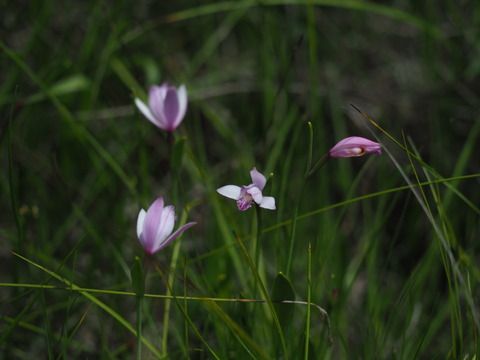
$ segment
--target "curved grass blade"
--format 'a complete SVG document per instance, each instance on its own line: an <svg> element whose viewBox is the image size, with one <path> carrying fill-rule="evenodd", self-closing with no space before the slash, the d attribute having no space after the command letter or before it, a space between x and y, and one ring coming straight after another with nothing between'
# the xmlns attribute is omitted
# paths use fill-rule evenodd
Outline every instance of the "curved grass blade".
<svg viewBox="0 0 480 360"><path fill-rule="evenodd" d="M280 324L283 330L286 331L291 324L293 320L294 316L294 307L276 301L281 301L285 300L294 301L295 299L295 292L293 287L291 283L287 277L280 271L275 278L273 286L272 295L272 302L275 301L273 305L278 316Z"/></svg>
<svg viewBox="0 0 480 360"><path fill-rule="evenodd" d="M133 30L123 36L120 43L125 44L132 41L162 24L168 23L172 23L199 17L224 12L232 12L237 10L253 8L261 6L275 6L296 5L301 6L310 5L343 8L348 10L361 11L381 15L405 23L430 35L434 38L440 41L446 39L446 35L439 28L420 18L396 8L371 2L355 0L265 0L261 1L249 0L243 1L235 1L215 2L211 4L203 5L169 14Z"/></svg>
<svg viewBox="0 0 480 360"><path fill-rule="evenodd" d="M234 234L247 261L253 273L257 279L258 284L267 303L269 307L276 327L281 340L282 346L284 353L285 359L288 359L288 353L285 340L280 322L274 307L272 301L257 269L244 244L237 234Z"/></svg>
<svg viewBox="0 0 480 360"><path fill-rule="evenodd" d="M359 109L355 105L349 104L358 112L375 127L379 130L391 140L399 147L404 150L407 155L412 158L422 166L428 170L433 176L439 179L443 179L443 177L435 170L415 154L411 152L391 135L385 130L377 124L374 120ZM446 182L445 185L460 198L476 212L480 215L480 210L470 201L457 189L452 186Z"/></svg>
<svg viewBox="0 0 480 360"><path fill-rule="evenodd" d="M90 148L93 148L110 167L116 175L120 178L131 194L136 195L136 191L133 180L129 178L120 166L91 133L85 128L77 123L73 115L67 108L58 98L28 66L19 56L0 40L0 48L10 59L16 63L19 68L27 74L30 78L50 100L62 117L71 128L72 131L81 142L88 144L87 151L91 151Z"/></svg>
<svg viewBox="0 0 480 360"><path fill-rule="evenodd" d="M13 252L13 254L21 259L43 271L50 275L51 277L56 279L67 285L69 289L80 292L81 294L94 303L110 315L134 335L137 336L137 332L131 324L124 318L114 310L110 307L98 299L89 292L83 290L72 282L66 279L52 271L18 254ZM157 349L145 338L143 336L142 340L143 344L149 348L159 359L161 356Z"/></svg>
<svg viewBox="0 0 480 360"><path fill-rule="evenodd" d="M208 350L215 359L220 360L220 359L211 346L207 342L204 338L191 319L185 309L180 302L179 299L183 299L183 297L177 297L174 293L172 289L171 285L164 276L160 268L156 264L155 266L157 271L163 279L169 291L170 296L175 302L188 324L197 336L199 340L203 343ZM166 355L168 354L163 354Z"/></svg>

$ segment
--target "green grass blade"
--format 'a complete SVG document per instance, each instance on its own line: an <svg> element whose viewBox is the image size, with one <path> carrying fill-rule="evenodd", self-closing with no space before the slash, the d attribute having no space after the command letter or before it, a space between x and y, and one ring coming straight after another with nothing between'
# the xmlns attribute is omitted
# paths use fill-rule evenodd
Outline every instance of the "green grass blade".
<svg viewBox="0 0 480 360"><path fill-rule="evenodd" d="M355 105L351 104L352 107L375 127L379 130L391 140L409 156L417 162L422 166L426 168L430 173L438 179L443 179L443 177L434 169L426 163L415 154L411 152L390 134L377 124L374 120L359 109ZM480 209L476 206L467 198L460 192L455 188L451 186L448 182L445 182L445 185L460 198L467 204L476 212L480 215Z"/></svg>
<svg viewBox="0 0 480 360"><path fill-rule="evenodd" d="M113 309L104 303L88 292L83 290L75 284L52 271L16 253L12 253L17 257L32 265L50 275L51 277L56 279L65 284L70 289L75 291L79 291L82 295L92 302L98 306L103 310L114 318L119 323L137 337L137 332L131 324ZM142 340L145 346L147 346L159 359L161 356L157 349L143 336Z"/></svg>
<svg viewBox="0 0 480 360"><path fill-rule="evenodd" d="M61 116L68 124L77 138L91 146L101 156L114 172L123 182L127 189L134 195L136 194L134 183L125 173L121 167L109 153L104 148L93 135L77 123L71 113L41 80L27 65L19 56L1 41L0 42L0 49L23 70L51 101ZM87 151L91 148L87 147Z"/></svg>
<svg viewBox="0 0 480 360"><path fill-rule="evenodd" d="M346 206L353 203L397 192L402 191L414 189L419 186L426 186L426 185L439 183L445 184L449 182L470 179L479 178L480 174L472 174L470 175L466 175L455 177L438 179L436 180L423 182L418 185L412 183L408 185L398 187L380 191L360 196L347 200L340 202L311 211L297 216L295 220L302 220L336 208ZM264 229L263 232L269 232L288 225L292 224L292 219L289 219L272 226Z"/></svg>
<svg viewBox="0 0 480 360"><path fill-rule="evenodd" d="M304 359L307 360L309 359L309 350L310 336L311 314L311 309L310 305L311 303L312 281L312 271L311 244L309 244L307 251L308 257L307 264L307 305L308 303L307 309L305 329L305 355Z"/></svg>
<svg viewBox="0 0 480 360"><path fill-rule="evenodd" d="M473 153L478 140L478 136L480 132L480 118L478 118L472 128L469 132L468 136L464 143L462 150L457 160L453 171L452 176L458 176L462 174L467 166L470 162L472 158L472 153ZM445 208L448 208L454 194L453 190L452 192L447 193L444 197L443 202ZM456 188L455 184L449 189Z"/></svg>
<svg viewBox="0 0 480 360"><path fill-rule="evenodd" d="M217 304L213 301L205 301L204 304L209 308L211 312L215 313L228 327L237 340L246 352L253 358L257 358L255 355L259 356L261 360L262 359L266 360L270 359L263 349L244 329L238 324Z"/></svg>
<svg viewBox="0 0 480 360"><path fill-rule="evenodd" d="M168 281L164 279L172 299L174 300L178 308L181 312L185 320L201 342L202 342L210 353L215 359L220 360L220 359L216 353L213 349L208 343L202 335L191 319L186 311L186 307L185 309L180 302L178 297L174 293ZM163 274L157 266L157 270L163 278Z"/></svg>
<svg viewBox="0 0 480 360"><path fill-rule="evenodd" d="M216 13L260 6L311 5L342 8L352 10L374 13L388 17L400 21L427 32L433 36L441 39L446 36L440 30L422 19L393 7L388 6L365 1L345 0L269 0L255 1L250 0L246 1L218 2L189 9L170 14L162 18L161 22L168 23L182 21L202 16L216 14ZM135 32L127 35L124 41L131 41L134 35L138 36L141 35ZM159 22L149 24L148 29L152 27L157 26Z"/></svg>
<svg viewBox="0 0 480 360"><path fill-rule="evenodd" d="M288 359L288 353L285 340L281 326L281 325L270 297L268 292L254 263L241 239L235 234L235 238L236 238L245 257L250 267L258 282L258 284L261 290L263 295L266 300L272 315L274 323L280 337L285 358Z"/></svg>

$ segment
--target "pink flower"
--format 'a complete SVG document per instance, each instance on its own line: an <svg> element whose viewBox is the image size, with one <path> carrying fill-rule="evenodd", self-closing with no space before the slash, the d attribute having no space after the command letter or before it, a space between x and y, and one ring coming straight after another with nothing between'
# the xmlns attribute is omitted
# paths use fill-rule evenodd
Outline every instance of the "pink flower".
<svg viewBox="0 0 480 360"><path fill-rule="evenodd" d="M143 208L138 215L137 226L137 233L139 240L144 248L146 253L153 254L162 249L187 229L197 223L191 222L184 225L172 234L175 220L174 208L172 205L164 207L164 202L162 197L159 197L149 208L146 212Z"/></svg>
<svg viewBox="0 0 480 360"><path fill-rule="evenodd" d="M239 211L244 211L251 207L253 202L257 203L261 207L267 209L274 210L276 209L274 197L263 196L262 191L265 186L266 182L265 176L258 172L255 167L250 172L253 183L247 186L226 185L216 190L217 192L225 197L233 199L237 201L237 207Z"/></svg>
<svg viewBox="0 0 480 360"><path fill-rule="evenodd" d="M138 98L135 99L135 103L138 108L148 120L161 129L171 132L175 130L181 123L186 113L188 99L186 89L184 85L179 86L179 88L172 87L165 83L159 87L155 85L149 88L148 106Z"/></svg>
<svg viewBox="0 0 480 360"><path fill-rule="evenodd" d="M346 138L337 143L329 152L329 156L333 158L339 158L356 157L361 156L365 154L376 154L381 155L382 153L380 148L381 146L380 144L372 141L365 138L355 136Z"/></svg>

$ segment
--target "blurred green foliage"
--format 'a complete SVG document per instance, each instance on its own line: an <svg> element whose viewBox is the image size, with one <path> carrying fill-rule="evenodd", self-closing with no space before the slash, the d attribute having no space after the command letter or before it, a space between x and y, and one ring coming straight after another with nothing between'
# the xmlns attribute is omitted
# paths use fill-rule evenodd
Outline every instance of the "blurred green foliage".
<svg viewBox="0 0 480 360"><path fill-rule="evenodd" d="M257 229L254 211L238 212L234 202L218 196L214 189L227 184L250 184L249 170L254 166L269 177L265 192L276 197L277 212L263 211L260 276L270 292L278 272L286 272L291 238L294 242L292 267L288 277L299 301L307 299L307 246L312 245L311 301L328 311L332 329L333 346L322 316L312 308L308 344L311 359L479 359L478 317L480 233L478 177L417 188L387 192L396 187L449 177L480 174L478 134L480 130L480 3L463 0L366 2L362 1L138 1L4 1L0 15L0 153L3 170L0 175L0 284L0 353L2 358L132 358L135 353L135 332L122 321L135 324L135 296L117 295L113 291L131 292L130 263L143 252L135 232L137 213L160 196L176 206L177 217L199 222L175 243L154 256L154 265L146 264L145 294L167 294L167 286L157 267L170 279L177 302L145 297L143 315L144 356L200 359L305 358L306 306L296 305L292 325L283 330L287 353L279 345L271 311L265 303L184 300L184 296L221 299L263 298L232 231L251 249ZM165 82L186 85L189 95L188 113L177 134L172 158L169 138L137 112L132 99L145 96L148 86ZM308 120L313 124L313 162L344 136L379 137L388 155L332 160L303 184L309 149ZM413 168L406 153L349 106L357 106L437 172L436 176L416 161ZM13 251L82 288L102 290L108 293L81 292L11 253ZM299 218L292 233L293 207L299 196ZM384 191L377 196L356 201L357 197Z"/></svg>

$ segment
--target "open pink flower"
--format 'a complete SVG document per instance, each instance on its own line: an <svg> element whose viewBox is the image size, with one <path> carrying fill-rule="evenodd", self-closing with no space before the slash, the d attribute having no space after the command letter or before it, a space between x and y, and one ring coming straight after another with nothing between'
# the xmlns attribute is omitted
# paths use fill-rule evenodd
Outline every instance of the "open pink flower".
<svg viewBox="0 0 480 360"><path fill-rule="evenodd" d="M197 223L191 222L184 225L172 234L175 220L174 208L172 205L164 207L164 202L162 197L160 197L151 205L147 211L143 209L139 212L137 223L137 233L139 240L144 248L146 253L153 254L162 249L187 229Z"/></svg>
<svg viewBox="0 0 480 360"><path fill-rule="evenodd" d="M181 123L186 113L188 99L186 89L184 85L182 85L177 88L169 86L166 82L160 86L151 86L149 90L148 102L148 106L138 98L135 99L135 103L138 108L148 120L161 129L171 132L175 130Z"/></svg>
<svg viewBox="0 0 480 360"><path fill-rule="evenodd" d="M352 136L344 139L337 143L329 152L329 156L333 158L339 158L356 157L361 156L365 154L376 154L381 155L381 145L365 138Z"/></svg>
<svg viewBox="0 0 480 360"><path fill-rule="evenodd" d="M227 185L217 189L217 192L225 197L233 199L237 201L237 207L239 211L244 211L251 207L253 202L257 203L261 207L266 209L275 210L276 208L275 203L275 199L272 197L262 195L262 191L265 186L266 182L265 176L258 172L255 167L250 172L253 183L247 186Z"/></svg>

